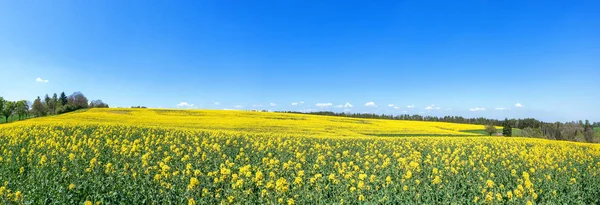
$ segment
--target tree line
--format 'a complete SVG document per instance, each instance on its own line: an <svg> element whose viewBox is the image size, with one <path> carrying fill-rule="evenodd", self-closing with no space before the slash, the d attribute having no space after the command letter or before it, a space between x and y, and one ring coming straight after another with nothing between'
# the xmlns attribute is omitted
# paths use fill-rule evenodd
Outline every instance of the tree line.
<svg viewBox="0 0 600 205"><path fill-rule="evenodd" d="M403 120L422 121L443 122L467 124L477 124L485 126L485 132L490 135L497 133L495 126L502 126L502 136L513 136L513 128L519 128L520 132L519 136L530 137L553 139L558 140L579 141L594 142L598 142L597 136L600 136L600 133L594 130L594 127L600 127L600 122L596 122L590 123L589 120L573 122L555 122L553 123L540 121L534 118L514 119L506 119L502 120L485 118L481 117L477 118L467 118L459 116L446 116L440 117L434 116L410 115L406 114L400 115L393 115L366 113L338 113L329 111L309 112L304 113L292 111L284 111L281 113L297 113L317 115L335 116L376 119Z"/></svg>
<svg viewBox="0 0 600 205"><path fill-rule="evenodd" d="M544 122L537 120L533 118L503 120L484 118L485 117L471 118L467 118L460 116L445 116L441 117L433 116L426 116L415 114L411 115L407 114L397 115L375 114L371 113L346 113L340 112L340 113L328 111L320 111L318 112L307 112L302 114L324 115L329 116L335 116L350 117L359 118L380 119L403 120L421 121L444 122L466 124L492 125L497 126L501 126L505 125L505 121L511 124L512 127L522 129L526 127L537 127ZM283 113L301 113L303 112L287 111L283 111Z"/></svg>
<svg viewBox="0 0 600 205"><path fill-rule="evenodd" d="M38 117L61 114L87 108L108 108L109 105L100 100L93 100L89 102L87 98L80 92L75 92L68 96L63 92L58 96L55 92L51 97L47 94L42 98L38 96L32 103L26 100L14 101L10 101L6 100L2 97L0 97L0 115L4 118L4 122L9 122L10 119L17 120L21 120L33 117Z"/></svg>

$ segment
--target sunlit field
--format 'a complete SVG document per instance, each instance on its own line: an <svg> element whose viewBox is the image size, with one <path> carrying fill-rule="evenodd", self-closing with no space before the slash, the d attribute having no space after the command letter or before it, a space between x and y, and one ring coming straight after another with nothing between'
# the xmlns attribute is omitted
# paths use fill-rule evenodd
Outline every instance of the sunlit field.
<svg viewBox="0 0 600 205"><path fill-rule="evenodd" d="M410 121L385 120L350 118L295 114L257 112L245 111L212 111L145 109L92 109L87 111L36 119L31 124L58 125L90 124L115 125L135 125L166 128L191 128L209 131L232 131L236 133L251 134L264 134L282 136L320 137L357 137L387 135L424 135L428 134L443 135L479 135L465 131L472 130L483 130L485 126L479 125Z"/></svg>
<svg viewBox="0 0 600 205"><path fill-rule="evenodd" d="M0 125L0 204L160 204L164 203L185 204L352 204L368 203L383 204L433 204L440 203L471 204L600 204L600 145L583 143L512 137L489 137L474 134L468 130L482 130L484 126L445 123L363 119L295 114L268 113L241 111L194 111L138 109L92 109L57 116L33 119Z"/></svg>

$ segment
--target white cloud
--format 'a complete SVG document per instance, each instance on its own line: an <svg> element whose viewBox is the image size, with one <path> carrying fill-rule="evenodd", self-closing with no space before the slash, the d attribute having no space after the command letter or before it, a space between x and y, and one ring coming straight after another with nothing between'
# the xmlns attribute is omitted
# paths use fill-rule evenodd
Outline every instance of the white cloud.
<svg viewBox="0 0 600 205"><path fill-rule="evenodd" d="M290 105L295 106L299 105L297 104L299 103L294 102Z"/></svg>
<svg viewBox="0 0 600 205"><path fill-rule="evenodd" d="M504 110L509 110L506 108L495 108L495 110L503 111Z"/></svg>
<svg viewBox="0 0 600 205"><path fill-rule="evenodd" d="M428 106L424 109L429 110L439 110L442 108L438 107L437 107L433 104Z"/></svg>
<svg viewBox="0 0 600 205"><path fill-rule="evenodd" d="M343 108L343 105L336 105L338 106L333 106L336 108Z"/></svg>
<svg viewBox="0 0 600 205"><path fill-rule="evenodd" d="M187 102L182 102L176 105L178 107L189 108L194 107L194 104L190 104Z"/></svg>
<svg viewBox="0 0 600 205"><path fill-rule="evenodd" d="M373 102L368 102L363 106L370 107L377 107L377 105Z"/></svg>
<svg viewBox="0 0 600 205"><path fill-rule="evenodd" d="M348 102L345 104L344 103L344 107L347 108L351 108L354 106Z"/></svg>
<svg viewBox="0 0 600 205"><path fill-rule="evenodd" d="M220 102L214 102L215 105L220 105Z"/></svg>
<svg viewBox="0 0 600 205"><path fill-rule="evenodd" d="M39 77L37 79L36 77L36 82L48 83L49 81L50 80L45 80Z"/></svg>
<svg viewBox="0 0 600 205"><path fill-rule="evenodd" d="M468 110L472 111L483 111L487 109L483 108L475 107L477 108L472 108Z"/></svg>
<svg viewBox="0 0 600 205"><path fill-rule="evenodd" d="M449 111L453 109L451 108L447 108L448 109L445 109Z"/></svg>
<svg viewBox="0 0 600 205"><path fill-rule="evenodd" d="M276 103L269 103L269 105L274 107L275 105L276 107Z"/></svg>
<svg viewBox="0 0 600 205"><path fill-rule="evenodd" d="M415 107L415 105L408 105L407 108L411 109Z"/></svg>
<svg viewBox="0 0 600 205"><path fill-rule="evenodd" d="M317 103L315 106L319 107L324 108L332 106L332 103Z"/></svg>
<svg viewBox="0 0 600 205"><path fill-rule="evenodd" d="M388 107L394 107L394 104L388 104Z"/></svg>
<svg viewBox="0 0 600 205"><path fill-rule="evenodd" d="M243 108L243 106L241 105L235 105L234 108L239 109Z"/></svg>
<svg viewBox="0 0 600 205"><path fill-rule="evenodd" d="M399 109L399 107L398 106L394 106L394 109Z"/></svg>
<svg viewBox="0 0 600 205"><path fill-rule="evenodd" d="M525 106L520 103L516 103L515 106L516 107L523 107Z"/></svg>
<svg viewBox="0 0 600 205"><path fill-rule="evenodd" d="M301 102L293 102L292 105L293 106L301 105L304 104L304 101L299 101Z"/></svg>

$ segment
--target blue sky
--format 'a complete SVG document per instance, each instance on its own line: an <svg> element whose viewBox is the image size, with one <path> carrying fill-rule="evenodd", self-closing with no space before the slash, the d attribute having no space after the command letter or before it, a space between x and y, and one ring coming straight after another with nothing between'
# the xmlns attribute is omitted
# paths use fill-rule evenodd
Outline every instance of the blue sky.
<svg viewBox="0 0 600 205"><path fill-rule="evenodd" d="M561 121L585 119L600 121L600 2L592 1L335 1L58 1L0 1L0 95L10 100L29 99L48 93L81 91L91 99L101 99L114 107L128 107L134 105L170 108L216 109L323 110L398 114L453 115L495 117L533 117L549 121Z"/></svg>

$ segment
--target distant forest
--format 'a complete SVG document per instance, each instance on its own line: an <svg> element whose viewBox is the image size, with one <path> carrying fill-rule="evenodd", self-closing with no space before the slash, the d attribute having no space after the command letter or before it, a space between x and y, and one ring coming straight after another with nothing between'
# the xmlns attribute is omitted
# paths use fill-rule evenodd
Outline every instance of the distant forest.
<svg viewBox="0 0 600 205"><path fill-rule="evenodd" d="M448 116L440 117L434 116L410 115L407 114L399 115L373 114L369 113L340 113L327 111L313 112L306 112L284 111L280 113L292 113L318 115L349 117L360 118L377 119L404 120L442 122L469 124L476 124L490 126L503 126L505 129L501 132L505 136L513 136L512 128L517 128L521 130L519 136L543 138L560 140L579 141L596 142L600 141L594 135L599 136L600 134L595 132L594 127L600 127L600 122L596 122L590 123L589 120L582 121L562 122L555 122L553 123L540 121L534 118L514 119L506 119L502 120L479 117L480 118L467 118L459 116Z"/></svg>

